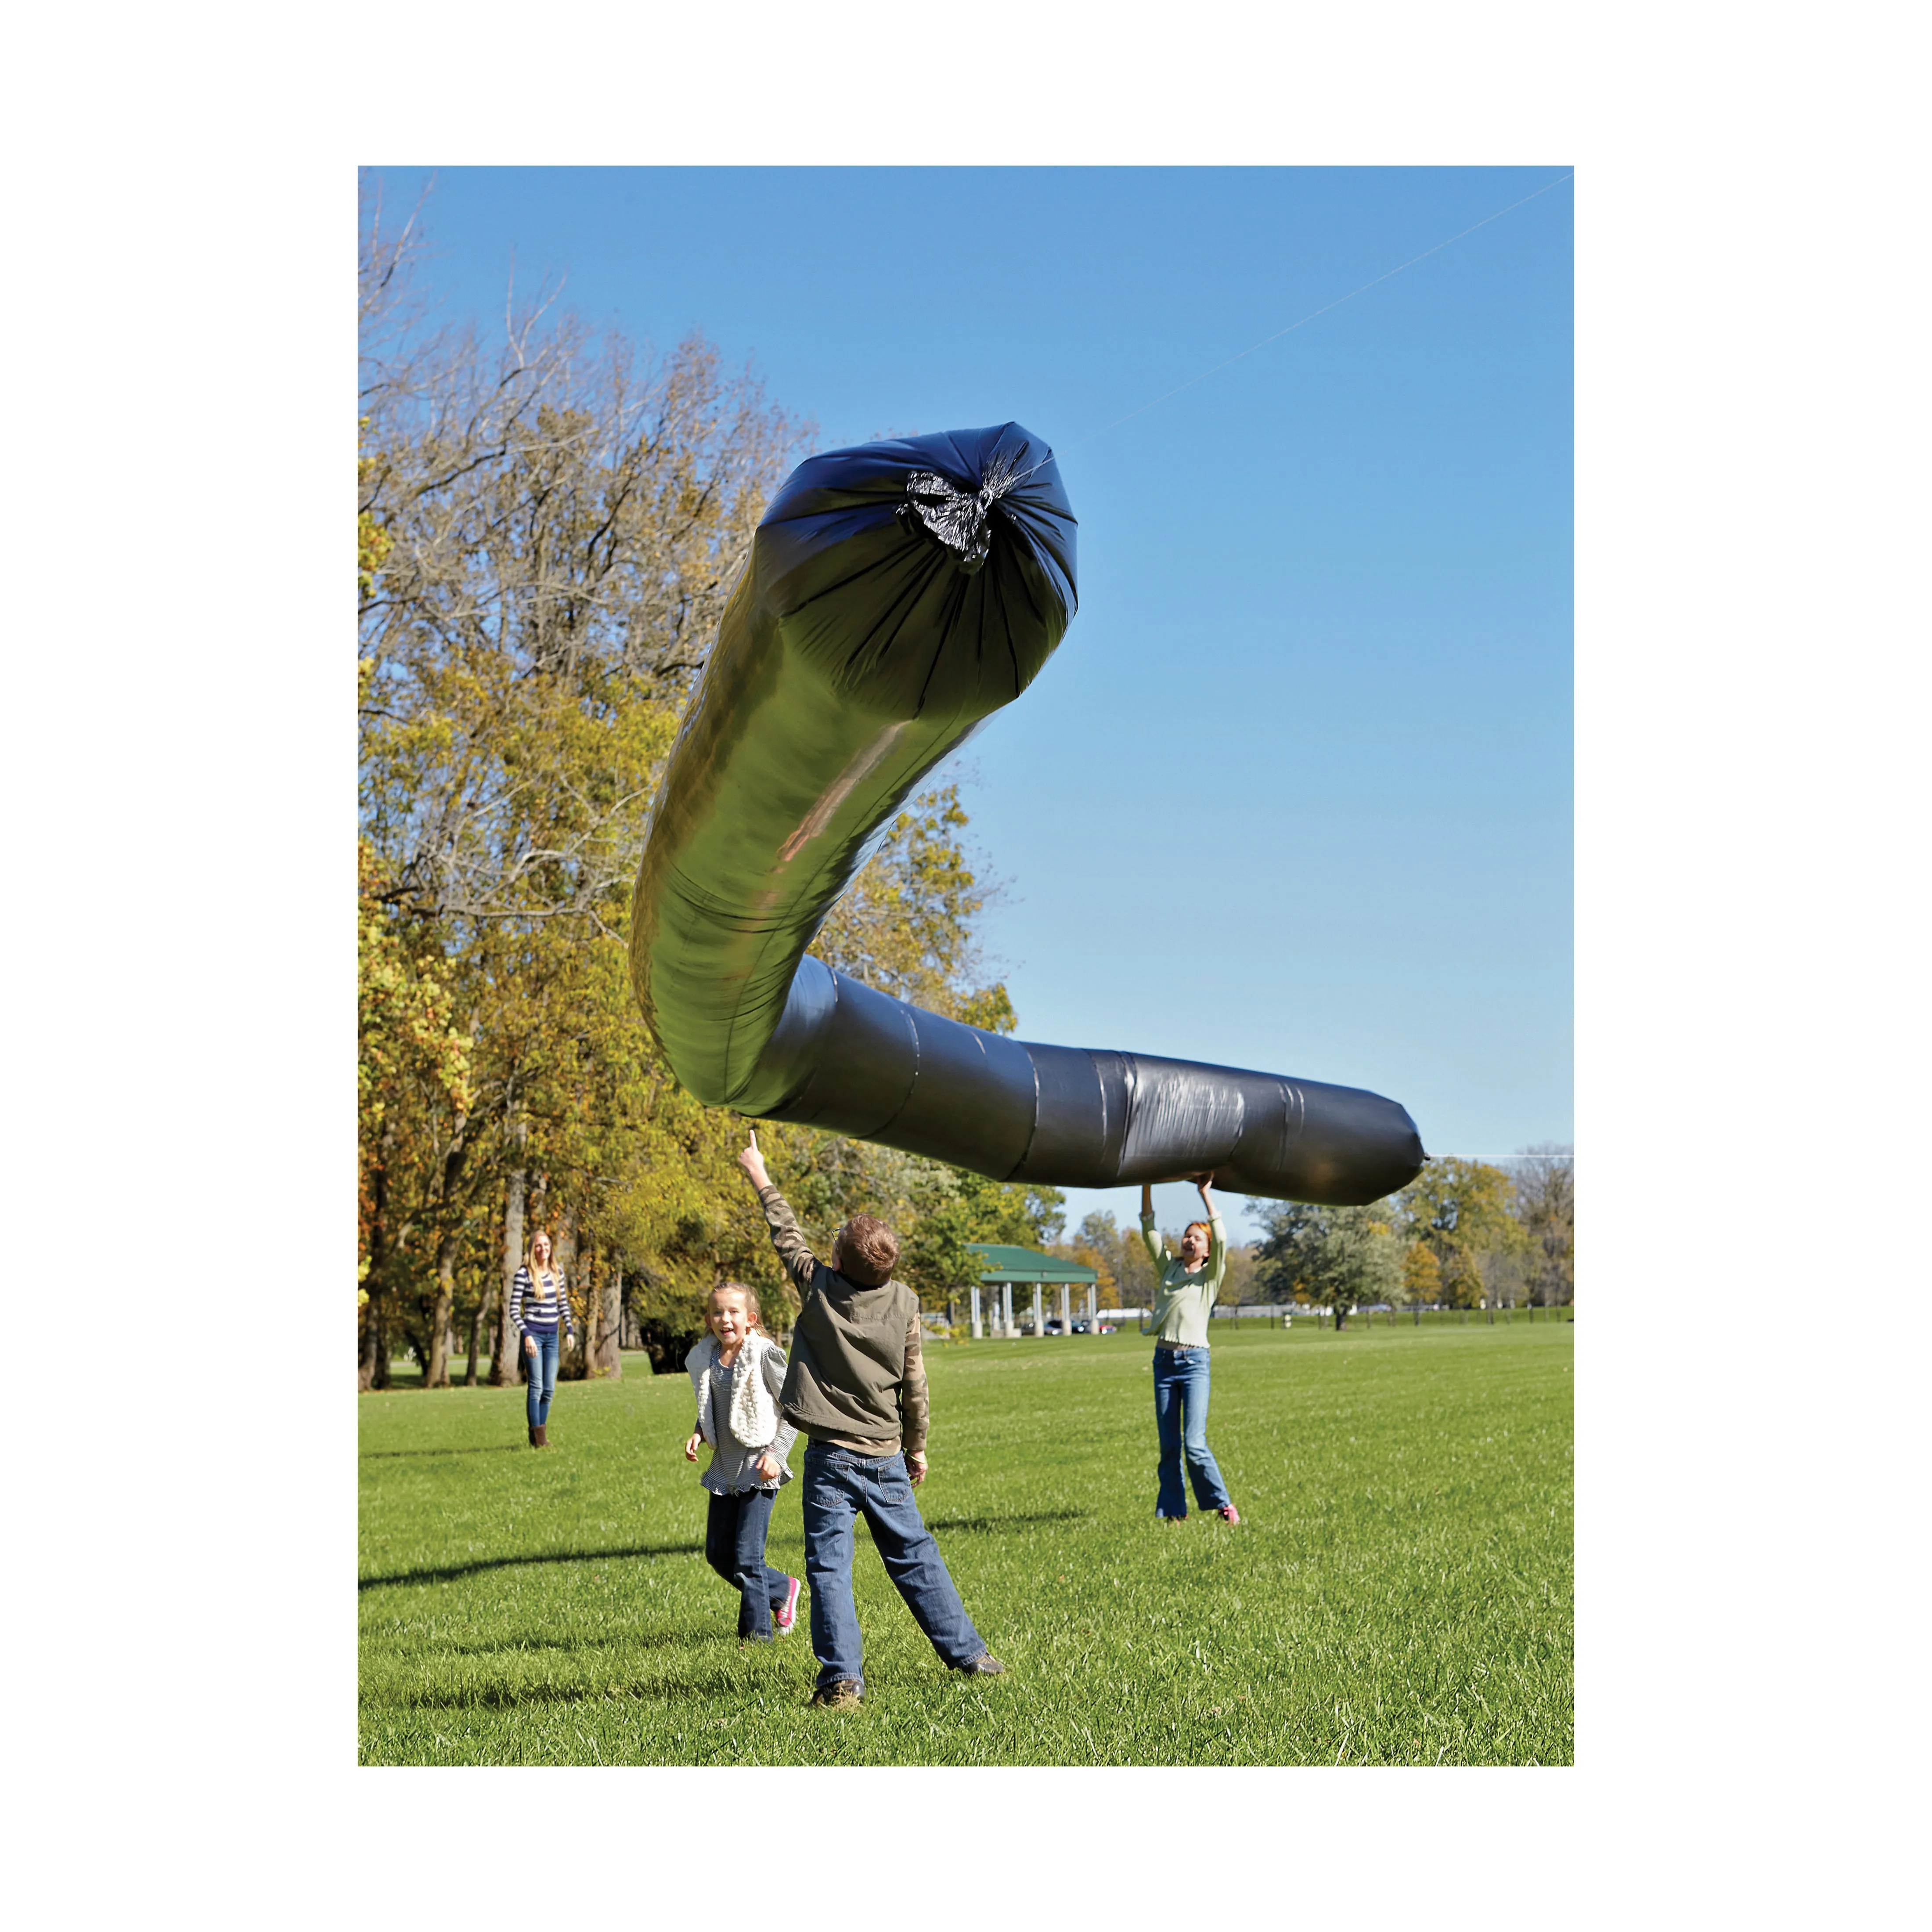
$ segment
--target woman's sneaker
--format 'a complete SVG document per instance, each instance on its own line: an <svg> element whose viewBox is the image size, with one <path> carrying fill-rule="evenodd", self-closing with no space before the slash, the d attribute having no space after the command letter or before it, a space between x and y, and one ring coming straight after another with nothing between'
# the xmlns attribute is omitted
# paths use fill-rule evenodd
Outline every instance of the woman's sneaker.
<svg viewBox="0 0 1932 1932"><path fill-rule="evenodd" d="M800 1579L794 1576L788 1579L788 1590L785 1603L774 1614L774 1622L776 1630L780 1636L788 1635L795 1628L796 1609L801 1588Z"/></svg>
<svg viewBox="0 0 1932 1932"><path fill-rule="evenodd" d="M1004 1674L1005 1666L988 1653L982 1653L980 1656L964 1664L952 1666L960 1675L969 1676L988 1676Z"/></svg>
<svg viewBox="0 0 1932 1932"><path fill-rule="evenodd" d="M1214 1512L1230 1525L1238 1525L1241 1520L1238 1510L1232 1502Z"/></svg>

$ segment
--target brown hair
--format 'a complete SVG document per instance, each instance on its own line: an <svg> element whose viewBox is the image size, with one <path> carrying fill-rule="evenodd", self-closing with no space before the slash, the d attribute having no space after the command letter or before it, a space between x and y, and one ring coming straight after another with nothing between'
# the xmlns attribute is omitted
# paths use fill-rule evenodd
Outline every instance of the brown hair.
<svg viewBox="0 0 1932 1932"><path fill-rule="evenodd" d="M1213 1233L1211 1224L1205 1220L1197 1220L1187 1223L1183 1234L1196 1227L1201 1228L1208 1238L1210 1249L1212 1245Z"/></svg>
<svg viewBox="0 0 1932 1932"><path fill-rule="evenodd" d="M890 1228L872 1216L862 1214L851 1216L842 1229L837 1240L838 1270L861 1286L880 1286L889 1280L898 1256L898 1242Z"/></svg>
<svg viewBox="0 0 1932 1932"><path fill-rule="evenodd" d="M762 1322L760 1304L755 1291L746 1284L734 1281L728 1281L716 1285L707 1296L707 1305L724 1293L734 1293L741 1298L752 1328L761 1334L766 1334Z"/></svg>

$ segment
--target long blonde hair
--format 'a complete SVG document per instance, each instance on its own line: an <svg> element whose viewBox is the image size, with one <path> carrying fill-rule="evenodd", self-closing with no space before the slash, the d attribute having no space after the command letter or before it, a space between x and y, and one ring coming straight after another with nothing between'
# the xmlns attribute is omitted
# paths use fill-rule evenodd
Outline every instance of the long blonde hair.
<svg viewBox="0 0 1932 1932"><path fill-rule="evenodd" d="M554 1244L548 1229L540 1228L532 1232L524 1265L532 1289L543 1299L543 1280L546 1274L554 1279L555 1293L561 1298L565 1286L563 1272L556 1261ZM546 1264L541 1269L536 1259L536 1249L540 1240L550 1257Z"/></svg>

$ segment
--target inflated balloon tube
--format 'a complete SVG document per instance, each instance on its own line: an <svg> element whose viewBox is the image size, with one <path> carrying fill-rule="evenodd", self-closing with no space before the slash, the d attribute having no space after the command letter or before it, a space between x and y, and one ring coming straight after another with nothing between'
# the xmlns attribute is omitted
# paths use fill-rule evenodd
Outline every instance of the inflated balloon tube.
<svg viewBox="0 0 1932 1932"><path fill-rule="evenodd" d="M806 956L820 925L922 779L991 713L1022 694L1059 643L1075 608L1075 522L1049 448L1016 424L831 451L800 465L767 510L668 761L652 812L636 888L630 950L634 982L646 1020L675 1074L700 1101L755 1117L802 1123L939 1159L997 1179L1099 1188L1207 1172L1232 1191L1342 1205L1376 1200L1413 1178L1424 1157L1414 1124L1401 1106L1364 1090L1142 1054L1030 1044L949 1020L878 992Z"/></svg>

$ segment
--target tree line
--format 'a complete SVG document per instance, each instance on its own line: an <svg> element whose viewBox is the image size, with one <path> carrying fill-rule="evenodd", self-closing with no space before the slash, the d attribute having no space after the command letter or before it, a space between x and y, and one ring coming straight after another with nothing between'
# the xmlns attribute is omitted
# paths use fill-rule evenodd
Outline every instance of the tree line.
<svg viewBox="0 0 1932 1932"><path fill-rule="evenodd" d="M1431 1159L1414 1181L1388 1199L1363 1207L1328 1208L1297 1202L1269 1202L1262 1213L1263 1238L1249 1244L1231 1244L1221 1300L1228 1306L1289 1304L1334 1309L1339 1328L1353 1310L1384 1304L1463 1308L1569 1306L1574 1300L1574 1173L1570 1148L1546 1143L1499 1164L1449 1158ZM1072 1240L1054 1251L1098 1270L1101 1295L1123 1306L1150 1306L1157 1280L1136 1222L1123 1229L1109 1211L1088 1215ZM1166 1231L1170 1250L1178 1246L1178 1229Z"/></svg>
<svg viewBox="0 0 1932 1932"><path fill-rule="evenodd" d="M655 356L616 334L595 335L538 292L488 345L472 327L436 327L423 291L423 206L396 220L364 178L358 262L358 1387L386 1387L394 1353L413 1353L430 1387L463 1381L516 1379L508 1288L537 1226L548 1228L567 1279L580 1338L566 1374L614 1374L625 1338L694 1334L710 1287L727 1278L748 1281L782 1306L791 1299L735 1161L741 1123L696 1104L664 1065L637 1012L627 971L629 896L653 788L764 506L812 434L697 334ZM957 788L940 786L913 801L814 944L828 964L938 1012L1002 1031L1015 1024L1005 987L983 972L974 930L989 893L973 868ZM824 1239L848 1212L873 1211L902 1232L903 1276L935 1306L969 1272L967 1240L1042 1244L1062 1227L1057 1191L999 1184L890 1150L773 1124L760 1136L806 1228Z"/></svg>

